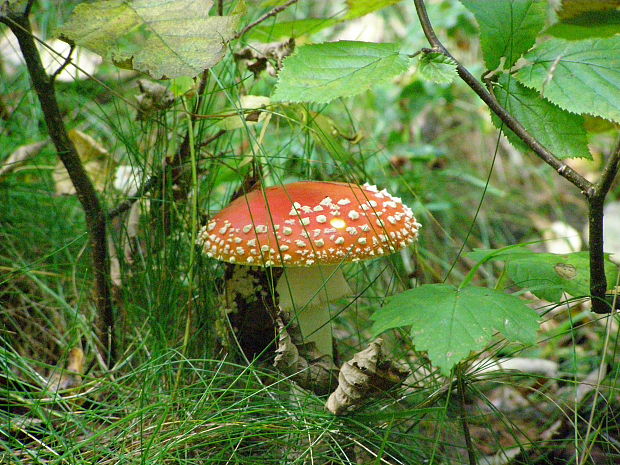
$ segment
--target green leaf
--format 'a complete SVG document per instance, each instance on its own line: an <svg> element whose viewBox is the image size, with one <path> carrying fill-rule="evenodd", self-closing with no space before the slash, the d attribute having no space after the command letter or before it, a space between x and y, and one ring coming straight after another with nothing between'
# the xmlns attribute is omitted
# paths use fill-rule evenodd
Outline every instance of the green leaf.
<svg viewBox="0 0 620 465"><path fill-rule="evenodd" d="M349 11L345 17L346 20L354 19L398 3L402 0L347 0L346 3Z"/></svg>
<svg viewBox="0 0 620 465"><path fill-rule="evenodd" d="M535 137L549 150L561 159L570 158L581 158L592 159L587 143L587 139L582 117L565 111L544 99L536 92L522 85L514 79L510 79L508 75L501 75L495 88L495 94L499 102ZM524 145L520 138L513 133L509 128L503 126L503 130L510 142L518 148L523 149ZM492 114L493 123L499 128L501 120Z"/></svg>
<svg viewBox="0 0 620 465"><path fill-rule="evenodd" d="M548 28L545 32L553 36L569 40L581 40L594 37L609 37L620 33L620 11L613 11L611 12L597 12L583 15L579 17L569 20L561 21Z"/></svg>
<svg viewBox="0 0 620 465"><path fill-rule="evenodd" d="M586 13L601 11L613 11L620 8L620 0L562 0L560 8L557 13L560 19L569 19L580 16Z"/></svg>
<svg viewBox="0 0 620 465"><path fill-rule="evenodd" d="M546 2L539 0L460 0L464 5L473 13L480 27L481 45L483 54L487 68L491 70L498 68L502 57L505 57L504 69L510 68L518 59L524 53L534 44L537 35L545 24L546 12Z"/></svg>
<svg viewBox="0 0 620 465"><path fill-rule="evenodd" d="M419 63L417 70L423 79L440 84L450 83L457 77L456 64L452 59L440 53L433 52L429 53L424 53L420 56Z"/></svg>
<svg viewBox="0 0 620 465"><path fill-rule="evenodd" d="M410 60L405 56L400 54L396 44L384 43L371 43L351 41L336 42L302 46L298 48L294 54L285 60L272 101L309 102L326 103L336 98L352 96L362 92L376 84L387 81L407 70Z"/></svg>
<svg viewBox="0 0 620 465"><path fill-rule="evenodd" d="M323 114L310 111L304 111L303 117L307 128L312 138L329 153L333 160L338 163L349 164L353 162L351 152L346 149L343 143L342 133L334 120ZM347 137L348 141L356 137L355 136Z"/></svg>
<svg viewBox="0 0 620 465"><path fill-rule="evenodd" d="M282 40L288 38L297 38L303 36L310 35L319 31L337 24L339 21L332 18L308 18L299 20L273 23L274 24L260 24L252 29L245 37L249 41L271 42Z"/></svg>
<svg viewBox="0 0 620 465"><path fill-rule="evenodd" d="M506 262L506 272L517 286L528 289L538 297L551 302L560 302L564 292L576 297L590 295L590 269L588 252L577 252L569 254L536 253L524 248L519 248L496 252L489 260ZM605 267L608 289L612 289L615 285L618 272L618 267L605 256ZM476 260L489 253L495 253L491 250L477 250L467 256Z"/></svg>
<svg viewBox="0 0 620 465"><path fill-rule="evenodd" d="M602 117L620 123L620 35L605 39L592 39L581 41L568 41L560 39L551 39L524 56L531 64L521 69L514 75L520 82L539 91L549 100L564 109L576 113L584 113Z"/></svg>
<svg viewBox="0 0 620 465"><path fill-rule="evenodd" d="M61 39L84 46L113 61L117 66L131 68L148 74L155 78L173 78L181 76L194 76L218 63L224 56L226 42L232 38L241 14L229 16L208 16L213 4L212 0L198 2L193 0L160 0L156 2L149 0L101 0L90 3L83 3L77 6L68 21L58 31Z"/></svg>
<svg viewBox="0 0 620 465"><path fill-rule="evenodd" d="M473 251L465 254L466 257L477 262L498 261L508 261L512 259L519 258L532 254L533 252L520 245L514 245L498 249L476 249Z"/></svg>
<svg viewBox="0 0 620 465"><path fill-rule="evenodd" d="M496 331L502 333L508 340L534 344L538 327L538 314L518 298L492 289L469 286L459 289L451 285L443 284L430 284L406 291L390 298L387 304L371 317L375 321L372 334L377 335L387 329L411 325L411 333L416 349L420 351L427 351L430 359L444 374L448 375L452 367L469 355L470 352L484 348Z"/></svg>
<svg viewBox="0 0 620 465"><path fill-rule="evenodd" d="M593 37L608 37L620 33L620 11L617 10L620 5L620 1L616 0L563 0L562 4L558 12L559 21L544 32L555 36L571 40L580 40Z"/></svg>
<svg viewBox="0 0 620 465"><path fill-rule="evenodd" d="M26 9L28 2L27 0L7 0L3 2L3 5L0 5L0 16L6 15L7 16L19 16L23 15Z"/></svg>

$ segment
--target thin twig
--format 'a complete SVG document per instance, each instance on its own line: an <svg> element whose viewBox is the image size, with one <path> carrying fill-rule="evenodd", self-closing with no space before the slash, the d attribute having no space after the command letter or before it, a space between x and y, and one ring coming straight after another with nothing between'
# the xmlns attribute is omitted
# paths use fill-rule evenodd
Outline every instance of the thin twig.
<svg viewBox="0 0 620 465"><path fill-rule="evenodd" d="M590 197L594 192L593 184L559 159L548 150L534 137L504 108L497 101L473 75L452 56L437 37L428 17L423 0L414 0L417 13L425 36L434 49L453 60L457 66L457 72L461 78L513 132L523 140L534 153L546 163L553 167L559 174L581 190L586 197Z"/></svg>
<svg viewBox="0 0 620 465"><path fill-rule="evenodd" d="M226 133L226 131L224 130L219 130L217 133L212 136L208 138L200 144L200 147L202 147L206 146L210 144L217 139Z"/></svg>
<svg viewBox="0 0 620 465"><path fill-rule="evenodd" d="M69 137L63 121L56 97L54 84L48 76L43 66L34 40L30 23L27 14L18 16L0 17L0 22L6 23L16 37L25 60L28 71L39 100L50 137L56 148L58 155L69 175L85 214L88 233L91 246L95 289L95 303L98 313L97 330L106 355L106 362L110 368L115 361L116 349L114 334L114 318L109 283L109 268L106 237L105 213L99 202L95 189L83 166L75 147Z"/></svg>
<svg viewBox="0 0 620 465"><path fill-rule="evenodd" d="M108 212L107 216L108 222L126 211L128 211L134 203L152 190L156 186L160 183L163 175L163 168L162 170L148 179L135 193L136 194L130 196ZM225 129L217 132L217 133L210 137L200 144L200 148L208 145L226 133Z"/></svg>
<svg viewBox="0 0 620 465"><path fill-rule="evenodd" d="M28 17L34 4L35 0L28 0L28 2L24 10L23 16L26 18Z"/></svg>
<svg viewBox="0 0 620 465"><path fill-rule="evenodd" d="M61 65L54 73L50 78L50 81L53 83L56 79L59 74L68 66L72 59L72 55L75 49L75 45L74 44L70 44L70 49L68 54L64 61Z"/></svg>
<svg viewBox="0 0 620 465"><path fill-rule="evenodd" d="M460 363L455 372L457 380L457 392L459 407L459 417L462 427L470 465L476 465L477 463L476 457L467 419L467 414L465 406L465 384L464 382L465 370Z"/></svg>
<svg viewBox="0 0 620 465"><path fill-rule="evenodd" d="M611 188L612 184L618 173L620 166L620 140L619 140L607 163L603 172L598 182L596 183L594 196L605 197Z"/></svg>
<svg viewBox="0 0 620 465"><path fill-rule="evenodd" d="M108 212L107 217L108 222L126 211L128 211L135 202L141 198L150 191L160 182L161 178L161 172L149 178L139 189L138 189L134 195L129 197L123 201L114 208Z"/></svg>
<svg viewBox="0 0 620 465"><path fill-rule="evenodd" d="M252 23L247 26L235 35L232 39L238 39L244 35L250 30L259 24L272 17L278 14L290 6L296 3L299 0L290 0L282 5L273 9Z"/></svg>

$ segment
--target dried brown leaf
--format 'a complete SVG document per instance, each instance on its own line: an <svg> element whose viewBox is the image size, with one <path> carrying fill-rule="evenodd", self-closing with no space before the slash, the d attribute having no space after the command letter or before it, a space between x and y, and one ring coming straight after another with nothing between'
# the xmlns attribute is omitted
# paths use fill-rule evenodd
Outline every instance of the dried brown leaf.
<svg viewBox="0 0 620 465"><path fill-rule="evenodd" d="M336 383L337 369L331 357L318 351L315 342L303 343L301 333L298 326L293 322L287 323L285 317L282 313L276 319L278 331L278 345L273 365L284 374L290 377L300 386L319 395L324 395L331 391Z"/></svg>
<svg viewBox="0 0 620 465"><path fill-rule="evenodd" d="M95 187L96 190L103 191L112 174L116 163L107 150L92 137L78 130L75 129L70 131L68 135L75 147L86 171ZM68 174L61 161L59 161L56 166L52 175L55 183L56 195L72 195L76 193L75 189Z"/></svg>
<svg viewBox="0 0 620 465"><path fill-rule="evenodd" d="M383 340L379 338L374 341L365 349L355 354L352 359L344 364L341 369L338 377L339 387L329 396L326 406L329 411L336 415L346 414L358 408L367 401L370 396L377 396L401 384L409 374L408 370L403 369L387 358L382 351Z"/></svg>
<svg viewBox="0 0 620 465"><path fill-rule="evenodd" d="M49 140L47 140L20 146L0 165L0 180L7 175L23 164L29 159L37 155L49 142Z"/></svg>
<svg viewBox="0 0 620 465"><path fill-rule="evenodd" d="M265 70L272 76L276 76L277 72L281 67L282 61L294 51L296 41L292 38L286 41L261 44L256 44L245 48L234 54L234 57L238 62L246 64L247 68L257 77L261 72Z"/></svg>
<svg viewBox="0 0 620 465"><path fill-rule="evenodd" d="M81 375L84 373L84 360L85 362L84 352L79 348L74 348L69 352L65 370L61 368L51 374L48 381L48 387L55 392L75 388L81 385L82 381Z"/></svg>
<svg viewBox="0 0 620 465"><path fill-rule="evenodd" d="M137 120L146 120L152 117L161 111L168 109L174 103L175 97L173 93L166 86L144 79L137 80L140 92L136 97L138 104Z"/></svg>

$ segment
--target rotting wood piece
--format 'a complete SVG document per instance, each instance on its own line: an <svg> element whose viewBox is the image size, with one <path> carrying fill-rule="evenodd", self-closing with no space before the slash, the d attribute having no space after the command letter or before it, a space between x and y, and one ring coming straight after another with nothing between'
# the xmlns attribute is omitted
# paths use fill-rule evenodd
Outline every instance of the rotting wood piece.
<svg viewBox="0 0 620 465"><path fill-rule="evenodd" d="M243 352L249 360L259 357L265 360L273 360L274 347L269 348L274 342L276 335L276 327L274 316L277 308L274 299L273 282L278 279L283 270L271 268L240 266L227 264L225 274L225 290L222 300L222 306Z"/></svg>

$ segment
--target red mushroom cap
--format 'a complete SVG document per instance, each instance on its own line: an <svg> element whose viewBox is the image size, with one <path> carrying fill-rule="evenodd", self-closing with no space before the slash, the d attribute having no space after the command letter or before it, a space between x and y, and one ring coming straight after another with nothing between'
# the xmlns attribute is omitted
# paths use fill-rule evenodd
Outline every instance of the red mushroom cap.
<svg viewBox="0 0 620 465"><path fill-rule="evenodd" d="M311 266L317 264L332 264L367 259L389 254L406 247L416 239L420 225L415 219L410 208L384 190L379 191L376 186L331 182L306 181L256 190L238 198L212 218L200 231L198 241L207 255L223 261L239 264L273 266Z"/></svg>

